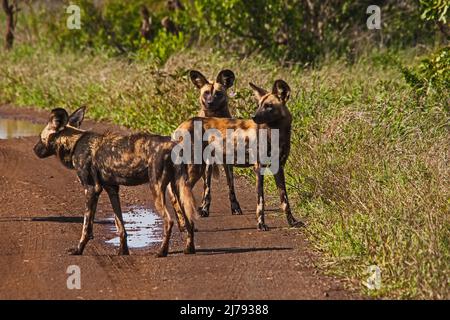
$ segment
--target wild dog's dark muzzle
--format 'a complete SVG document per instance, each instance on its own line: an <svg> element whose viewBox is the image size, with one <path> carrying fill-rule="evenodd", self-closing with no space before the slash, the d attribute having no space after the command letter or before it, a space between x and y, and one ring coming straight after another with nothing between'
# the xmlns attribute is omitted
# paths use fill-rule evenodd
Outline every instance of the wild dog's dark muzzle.
<svg viewBox="0 0 450 320"><path fill-rule="evenodd" d="M205 100L204 98L206 108L211 109L215 109L220 107L223 103L223 94L219 93L218 93L211 95L213 94L206 95Z"/></svg>
<svg viewBox="0 0 450 320"><path fill-rule="evenodd" d="M215 107L216 103L215 99L213 98L215 97L210 96L205 99L206 108L207 107L209 109L213 109Z"/></svg>
<svg viewBox="0 0 450 320"><path fill-rule="evenodd" d="M52 154L51 150L45 146L42 142L43 141L39 141L34 147L33 150L37 157L38 156L40 158L45 158L51 156Z"/></svg>
<svg viewBox="0 0 450 320"><path fill-rule="evenodd" d="M252 119L255 123L260 124L264 122L262 117L260 115L256 114L252 116Z"/></svg>
<svg viewBox="0 0 450 320"><path fill-rule="evenodd" d="M206 104L207 108L211 109L212 108L214 107L214 101L212 100L208 100L210 101L206 101Z"/></svg>

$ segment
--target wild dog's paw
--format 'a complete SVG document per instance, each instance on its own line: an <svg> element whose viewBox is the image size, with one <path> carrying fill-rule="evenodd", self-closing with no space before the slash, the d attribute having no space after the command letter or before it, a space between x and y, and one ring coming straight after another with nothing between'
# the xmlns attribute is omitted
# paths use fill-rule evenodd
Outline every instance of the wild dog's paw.
<svg viewBox="0 0 450 320"><path fill-rule="evenodd" d="M76 247L74 248L70 248L66 251L71 255L82 255L82 251L78 249L80 248Z"/></svg>
<svg viewBox="0 0 450 320"><path fill-rule="evenodd" d="M258 223L257 228L260 231L268 231L269 229L269 227L264 223Z"/></svg>
<svg viewBox="0 0 450 320"><path fill-rule="evenodd" d="M118 252L118 255L128 255L130 254L129 251L128 247L124 248L120 248Z"/></svg>
<svg viewBox="0 0 450 320"><path fill-rule="evenodd" d="M305 227L306 227L306 224L302 221L297 220L293 218L289 219L288 218L288 223L290 227L298 228Z"/></svg>
<svg viewBox="0 0 450 320"><path fill-rule="evenodd" d="M233 215L241 215L243 214L239 204L240 203L234 202L231 205L232 216Z"/></svg>
<svg viewBox="0 0 450 320"><path fill-rule="evenodd" d="M183 252L185 253L183 254L195 254L196 252L195 247L193 246L189 246L185 248Z"/></svg>
<svg viewBox="0 0 450 320"><path fill-rule="evenodd" d="M203 207L199 207L198 210L198 214L202 217L209 217L209 209Z"/></svg>
<svg viewBox="0 0 450 320"><path fill-rule="evenodd" d="M168 255L168 251L166 250L159 250L156 254L157 259L158 258L165 257Z"/></svg>

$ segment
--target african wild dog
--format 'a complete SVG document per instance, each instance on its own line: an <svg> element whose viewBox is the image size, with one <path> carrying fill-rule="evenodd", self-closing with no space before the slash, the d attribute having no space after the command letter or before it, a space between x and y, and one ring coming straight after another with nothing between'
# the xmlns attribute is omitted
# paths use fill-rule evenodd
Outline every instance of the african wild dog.
<svg viewBox="0 0 450 320"><path fill-rule="evenodd" d="M227 144L233 145L233 151L230 151L231 155L236 166L245 167L254 166L254 170L257 176L258 204L256 212L257 218L257 228L260 230L268 230L264 220L264 203L263 176L262 172L267 166L262 163L259 158L254 163L250 163L249 159L246 154L244 163L240 164L235 162L237 157L236 153L238 141L245 141L246 145L246 152L248 152L249 137L253 136L256 137L260 131L270 136L272 131L278 132L279 136L278 170L274 174L276 183L280 197L282 210L285 212L289 226L299 226L303 224L295 220L291 212L288 200L285 184L284 166L287 160L290 150L290 143L292 116L286 105L290 95L290 89L287 83L282 80L276 80L271 93L251 83L249 84L253 90L258 101L258 108L252 120L196 117L186 121L179 126L173 135L174 140L183 141L185 132L193 145L195 144L194 138L196 134L195 130L196 126L200 126L203 134L206 130L214 129L219 131L221 137L225 140L222 147L222 157L227 156ZM196 179L202 174L200 165L188 165L190 183L195 183ZM231 129L237 134L229 138L226 132ZM211 141L202 142L202 152L206 147ZM258 138L257 143L260 149L260 141Z"/></svg>
<svg viewBox="0 0 450 320"><path fill-rule="evenodd" d="M40 134L40 139L34 147L35 154L40 158L44 158L54 155L69 169L75 169L79 179L85 191L86 201L86 209L81 238L78 246L70 251L73 255L81 255L88 241L93 235L93 225L97 203L103 189L107 192L115 215L115 221L120 237L119 255L128 255L127 235L124 225L119 197L119 185L132 186L149 183L151 193L155 202L155 208L164 218L164 238L157 256L167 256L169 244L173 224L166 205L165 192L168 187L170 196L177 201L181 212L177 212L184 218L184 223L188 233L184 253L195 253L194 238L194 224L193 219L197 213L193 194L187 180L185 165L174 165L171 159L171 153L174 143L167 137L144 133L138 133L127 135L122 135L110 133L100 134L79 129L85 113L86 108L82 107L69 116L65 109L59 108L52 110L48 124Z"/></svg>
<svg viewBox="0 0 450 320"><path fill-rule="evenodd" d="M228 101L227 90L233 86L235 79L234 73L230 70L225 69L219 73L215 81L209 81L201 72L193 70L189 72L192 83L200 90L200 99L201 109L198 115L200 117L232 118L228 105ZM204 188L202 202L199 211L201 216L205 217L209 216L209 210L211 202L211 178L213 170L218 166L207 165L203 178L204 182ZM235 194L233 171L233 165L224 165L224 170L226 175L229 192L229 196L232 214L243 214Z"/></svg>

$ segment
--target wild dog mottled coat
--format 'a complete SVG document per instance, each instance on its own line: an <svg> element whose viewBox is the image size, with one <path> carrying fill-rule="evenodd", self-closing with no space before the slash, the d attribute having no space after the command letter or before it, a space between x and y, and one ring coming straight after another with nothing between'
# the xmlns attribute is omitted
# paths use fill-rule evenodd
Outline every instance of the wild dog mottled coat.
<svg viewBox="0 0 450 320"><path fill-rule="evenodd" d="M193 69L190 73L190 77L193 84L199 89L200 95L199 100L201 108L198 114L199 117L233 118L228 106L228 96L227 92L233 85L235 81L235 75L231 70L225 69L218 73L215 81L210 81L200 72ZM218 168L215 166L206 166L203 178L204 182L204 187L202 201L199 211L201 216L205 217L209 216L209 212L211 201L211 178L213 170ZM231 209L232 214L243 214L235 193L233 170L233 165L224 165L224 170L226 175Z"/></svg>
<svg viewBox="0 0 450 320"><path fill-rule="evenodd" d="M120 243L119 254L128 254L127 235L124 225L119 197L119 185L133 186L149 183L149 188L155 202L156 210L164 217L164 238L157 256L167 256L168 248L173 224L166 205L165 192L168 187L171 196L177 203L178 214L184 218L188 235L186 242L185 253L195 253L194 238L194 223L193 219L196 214L195 203L191 188L187 180L186 169L184 165L174 165L171 159L171 152L174 144L168 137L144 133L125 135L110 133L101 134L93 132L81 130L80 126L84 118L85 108L80 108L69 116L65 109L57 108L52 111L47 125L40 134L40 138L34 148L35 154L42 159L54 155L68 168L76 171L79 179L85 191L86 201L86 209L81 238L77 247L71 250L72 254L81 255L87 243L93 234L93 225L98 198L103 190L107 192L115 214L115 220L120 236Z"/></svg>
<svg viewBox="0 0 450 320"><path fill-rule="evenodd" d="M265 129L268 135L275 129L279 131L279 170L273 173L280 196L281 208L285 213L289 226L299 226L303 223L296 221L292 214L289 203L285 183L284 167L289 155L290 149L290 142L292 126L292 116L286 104L289 99L291 90L287 83L282 80L277 80L274 84L271 92L265 90L251 83L250 85L254 92L258 102L258 107L254 116L250 119L207 118L199 117L193 118L182 123L175 132L179 131L188 132L192 138L191 144L195 143L194 138L194 128L196 122L200 122L203 132L209 129L214 129L219 131L225 140L227 136L226 132L229 128L238 133L234 136L233 141L225 141L223 144L223 155L225 156L227 152L226 145L230 142L234 147L234 151L238 150L236 143L240 140L248 141L247 137L257 135L260 129ZM253 166L257 177L257 183L258 203L256 211L257 221L257 228L260 230L268 230L264 217L264 212L263 165L259 160L252 164L246 156L246 163L242 164L235 164L236 166L245 167ZM190 180L195 182L201 172L199 165L188 166ZM203 143L202 150L206 147L207 143ZM270 138L266 140L270 142Z"/></svg>

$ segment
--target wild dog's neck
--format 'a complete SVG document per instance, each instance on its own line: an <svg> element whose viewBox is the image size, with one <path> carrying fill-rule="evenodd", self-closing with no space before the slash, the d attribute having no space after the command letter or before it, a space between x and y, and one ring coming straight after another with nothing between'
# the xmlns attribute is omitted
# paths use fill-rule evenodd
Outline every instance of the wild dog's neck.
<svg viewBox="0 0 450 320"><path fill-rule="evenodd" d="M198 116L203 117L213 117L226 118L230 118L232 117L230 111L229 112L228 102L226 99L222 104L213 110L209 109L204 105L203 101L200 101L202 108L199 113Z"/></svg>
<svg viewBox="0 0 450 320"><path fill-rule="evenodd" d="M55 144L56 151L56 155L59 159L65 166L69 168L73 168L72 158L73 152L78 141L85 133L85 131L74 128L69 126L60 132Z"/></svg>
<svg viewBox="0 0 450 320"><path fill-rule="evenodd" d="M283 167L287 160L290 153L290 149L292 125L292 117L289 112L280 119L271 123L265 125L271 129L279 129L279 137L280 159L280 163Z"/></svg>
<svg viewBox="0 0 450 320"><path fill-rule="evenodd" d="M287 112L279 119L272 122L266 123L266 126L272 129L278 129L281 131L287 130L290 131L292 123L292 117L289 111L285 111Z"/></svg>

